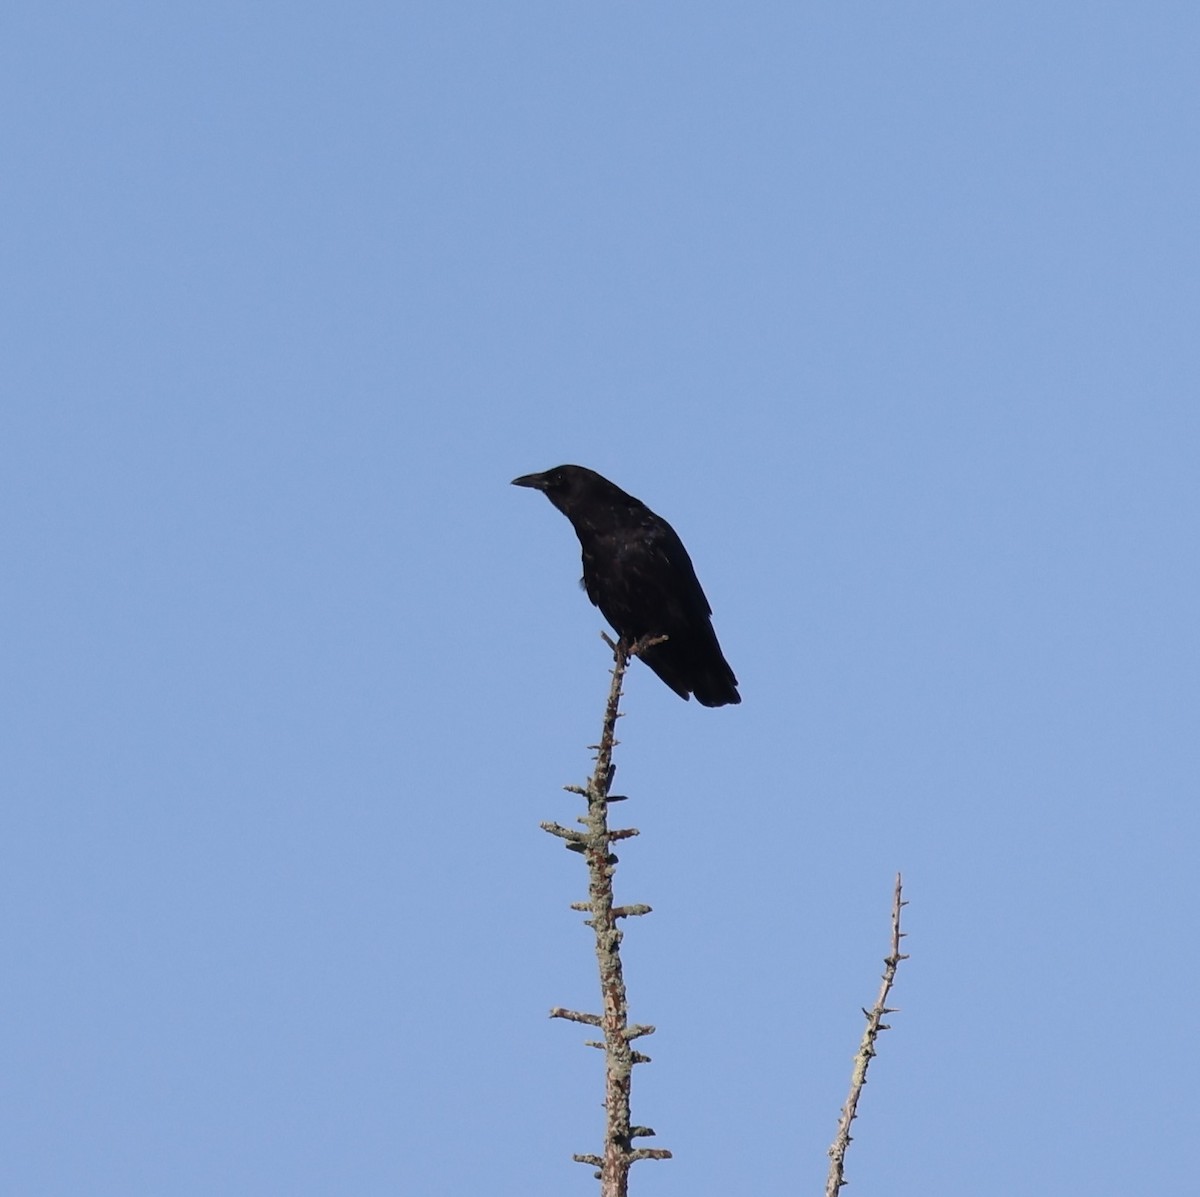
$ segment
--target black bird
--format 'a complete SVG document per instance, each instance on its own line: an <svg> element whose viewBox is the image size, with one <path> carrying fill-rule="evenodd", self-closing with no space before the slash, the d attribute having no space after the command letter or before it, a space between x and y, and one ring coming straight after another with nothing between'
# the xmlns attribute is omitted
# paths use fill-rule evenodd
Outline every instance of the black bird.
<svg viewBox="0 0 1200 1197"><path fill-rule="evenodd" d="M723 655L711 623L711 610L685 547L671 526L638 500L592 470L576 465L563 465L545 472L517 477L512 484L541 490L571 522L582 546L583 584L589 598L627 644L647 636L664 635L669 639L644 651L640 657L673 690L687 701L691 693L707 708L740 703L736 678Z"/></svg>

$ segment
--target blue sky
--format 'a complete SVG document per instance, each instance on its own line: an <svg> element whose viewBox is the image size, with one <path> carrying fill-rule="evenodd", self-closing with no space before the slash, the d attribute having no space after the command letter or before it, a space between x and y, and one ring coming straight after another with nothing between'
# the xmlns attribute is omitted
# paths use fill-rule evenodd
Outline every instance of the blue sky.
<svg viewBox="0 0 1200 1197"><path fill-rule="evenodd" d="M1197 10L1193 4L378 4L32 5L16 0L0 37L0 243L4 340L0 451L4 640L0 1190L24 1196L592 1192L594 1181L569 1155L599 1146L600 1060L548 1008L595 1005L581 865L536 825L569 818L599 725L608 664L567 522L511 477L571 460L597 468L670 519L690 547L745 700L737 709L687 706L636 666L629 680L618 785L642 837L623 848L618 896L656 907L625 939L633 1018L658 1025L633 1109L677 1158L634 1172L638 1194L819 1191L851 1060L885 952L892 876L905 872L909 952L847 1165L854 1193L1180 1193L1195 1179L1196 945L1200 480Z"/></svg>

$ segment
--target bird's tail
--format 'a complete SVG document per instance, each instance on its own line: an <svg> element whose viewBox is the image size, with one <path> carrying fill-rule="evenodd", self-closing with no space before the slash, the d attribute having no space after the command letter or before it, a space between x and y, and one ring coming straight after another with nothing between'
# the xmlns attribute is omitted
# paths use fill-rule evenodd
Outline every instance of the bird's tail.
<svg viewBox="0 0 1200 1197"><path fill-rule="evenodd" d="M736 678L716 643L700 645L689 645L677 637L647 649L640 655L645 662L667 686L687 701L693 693L701 706L716 707L741 703Z"/></svg>

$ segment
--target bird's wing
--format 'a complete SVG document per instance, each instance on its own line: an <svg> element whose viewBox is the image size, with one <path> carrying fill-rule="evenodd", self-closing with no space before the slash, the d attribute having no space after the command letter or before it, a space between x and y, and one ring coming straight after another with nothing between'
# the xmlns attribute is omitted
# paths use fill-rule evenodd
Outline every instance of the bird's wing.
<svg viewBox="0 0 1200 1197"><path fill-rule="evenodd" d="M664 577L670 577L668 585L673 602L685 620L706 619L711 616L712 610L699 581L689 555L681 540L670 525L660 519L650 538L655 557Z"/></svg>
<svg viewBox="0 0 1200 1197"><path fill-rule="evenodd" d="M670 525L647 511L646 518L627 526L581 536L583 555L583 582L589 598L616 625L636 634L682 628L699 621L706 621L712 612L685 547ZM652 615L656 627L646 626Z"/></svg>

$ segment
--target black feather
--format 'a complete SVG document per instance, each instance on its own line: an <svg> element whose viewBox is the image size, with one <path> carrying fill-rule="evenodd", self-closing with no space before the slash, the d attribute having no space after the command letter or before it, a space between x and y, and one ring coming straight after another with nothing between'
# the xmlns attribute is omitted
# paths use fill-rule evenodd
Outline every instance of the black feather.
<svg viewBox="0 0 1200 1197"><path fill-rule="evenodd" d="M669 687L686 700L693 693L700 704L711 707L740 703L737 681L722 652L711 623L711 609L683 543L668 522L596 472L577 465L564 465L543 473L520 476L512 484L542 490L573 525L582 547L583 583L589 598L627 644L647 636L665 635L669 639L644 651L640 657Z"/></svg>

